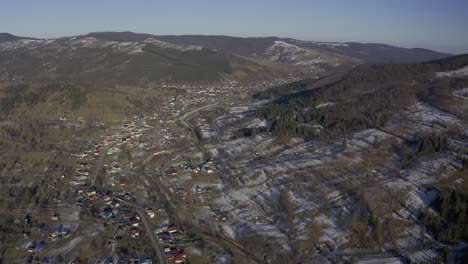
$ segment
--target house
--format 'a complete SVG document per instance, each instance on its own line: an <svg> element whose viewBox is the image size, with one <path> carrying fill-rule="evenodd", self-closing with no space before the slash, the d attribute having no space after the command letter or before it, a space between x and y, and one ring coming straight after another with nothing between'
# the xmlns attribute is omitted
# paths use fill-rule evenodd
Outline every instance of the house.
<svg viewBox="0 0 468 264"><path fill-rule="evenodd" d="M172 225L168 227L167 230L170 234L171 232L171 234L176 232L177 231L177 227L173 225Z"/></svg>
<svg viewBox="0 0 468 264"><path fill-rule="evenodd" d="M103 207L111 207L112 201L107 201L100 204L101 209Z"/></svg>
<svg viewBox="0 0 468 264"><path fill-rule="evenodd" d="M95 186L90 187L87 191L87 195L90 196L88 195L93 195L97 193L97 187Z"/></svg>
<svg viewBox="0 0 468 264"><path fill-rule="evenodd" d="M28 239L30 236L30 232L22 231L22 237L26 239Z"/></svg>
<svg viewBox="0 0 468 264"><path fill-rule="evenodd" d="M200 187L197 185L195 189L195 190L197 194L201 194L209 192L211 192L212 188L211 190L211 187Z"/></svg>
<svg viewBox="0 0 468 264"><path fill-rule="evenodd" d="M112 200L111 205L112 207L117 208L121 205L120 204L117 200Z"/></svg>
<svg viewBox="0 0 468 264"><path fill-rule="evenodd" d="M35 246L36 248L37 243L38 242L34 241L28 246L28 252L32 253L33 252L35 251Z"/></svg>
<svg viewBox="0 0 468 264"><path fill-rule="evenodd" d="M113 216L113 209L111 207L107 207L102 211L101 215L105 218L111 218L109 217Z"/></svg>
<svg viewBox="0 0 468 264"><path fill-rule="evenodd" d="M106 202L111 200L112 199L110 195L109 194L105 194L107 195L104 195L103 200L106 201Z"/></svg>
<svg viewBox="0 0 468 264"><path fill-rule="evenodd" d="M152 208L148 208L145 210L147 215L151 218L154 218L155 216L155 214Z"/></svg>
<svg viewBox="0 0 468 264"><path fill-rule="evenodd" d="M180 196L181 196L182 199L187 199L188 195L188 193L186 189L182 188L176 188L176 194Z"/></svg>
<svg viewBox="0 0 468 264"><path fill-rule="evenodd" d="M177 231L172 233L171 232L171 236L172 240L183 240L185 237L184 233L180 232L182 231Z"/></svg>
<svg viewBox="0 0 468 264"><path fill-rule="evenodd" d="M172 250L166 253L166 258L171 260L175 258L175 256L179 255L179 254L178 250Z"/></svg>
<svg viewBox="0 0 468 264"><path fill-rule="evenodd" d="M167 232L165 232L157 234L158 241L171 241L172 239L171 235Z"/></svg>
<svg viewBox="0 0 468 264"><path fill-rule="evenodd" d="M177 263L183 263L185 259L183 255L179 254L174 257L174 262Z"/></svg>
<svg viewBox="0 0 468 264"><path fill-rule="evenodd" d="M59 214L58 213L55 213L51 216L51 220L54 221L59 221Z"/></svg>
<svg viewBox="0 0 468 264"><path fill-rule="evenodd" d="M140 220L138 219L134 219L130 221L131 226L136 227L138 227L140 222Z"/></svg>
<svg viewBox="0 0 468 264"><path fill-rule="evenodd" d="M45 247L46 246L46 242L44 241L40 241L42 242L37 243L34 248L34 252L38 252L42 251Z"/></svg>
<svg viewBox="0 0 468 264"><path fill-rule="evenodd" d="M94 200L100 197L100 194L96 192L93 194L88 195L88 199L93 200Z"/></svg>
<svg viewBox="0 0 468 264"><path fill-rule="evenodd" d="M127 181L123 179L118 179L120 180L114 180L111 185L114 186L126 186L127 182Z"/></svg>
<svg viewBox="0 0 468 264"><path fill-rule="evenodd" d="M186 255L182 250L178 249L172 249L172 250L166 253L166 258L171 260L178 261L180 261L176 263L182 263L186 257Z"/></svg>
<svg viewBox="0 0 468 264"><path fill-rule="evenodd" d="M130 236L133 238L138 238L139 236L139 229L137 228L132 228L130 231Z"/></svg>
<svg viewBox="0 0 468 264"><path fill-rule="evenodd" d="M154 227L154 232L155 234L159 234L164 232L167 231L169 224L165 223L166 224L161 224Z"/></svg>
<svg viewBox="0 0 468 264"><path fill-rule="evenodd" d="M212 211L213 215L213 219L216 221L225 221L227 220L225 212L220 209L216 209Z"/></svg>
<svg viewBox="0 0 468 264"><path fill-rule="evenodd" d="M140 259L140 264L151 264L153 263L150 257L144 256L143 255Z"/></svg>
<svg viewBox="0 0 468 264"><path fill-rule="evenodd" d="M140 216L136 213L133 215L133 219L141 220Z"/></svg>
<svg viewBox="0 0 468 264"><path fill-rule="evenodd" d="M178 173L176 168L172 167L168 168L170 169L167 169L165 173L169 175L176 176L177 174Z"/></svg>
<svg viewBox="0 0 468 264"><path fill-rule="evenodd" d="M71 231L71 227L63 226L64 225L59 225L59 226L55 228L55 230L51 233L49 237L52 238L58 238L65 237L65 238L69 237L72 230Z"/></svg>

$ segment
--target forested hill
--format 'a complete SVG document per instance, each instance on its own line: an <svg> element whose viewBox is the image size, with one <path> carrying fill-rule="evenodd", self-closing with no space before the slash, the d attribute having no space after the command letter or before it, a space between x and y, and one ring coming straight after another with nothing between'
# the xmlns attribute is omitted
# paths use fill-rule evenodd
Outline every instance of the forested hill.
<svg viewBox="0 0 468 264"><path fill-rule="evenodd" d="M462 70L460 74L451 74L468 66L468 55L462 55L446 59L418 64L398 64L362 65L341 76L336 76L322 80L306 80L283 86L273 88L262 94L255 95L256 98L263 98L280 94L284 95L287 89L293 89L294 93L281 97L274 102L257 109L257 116L271 121L271 126L264 129L271 130L278 135L290 137L303 137L310 140L317 136L326 137L331 137L373 127L382 127L390 117L404 108L414 104L419 101L428 103L443 109L450 110L450 105L445 99L457 89L468 87L468 76ZM457 115L462 115L466 117L466 113L453 113Z"/></svg>
<svg viewBox="0 0 468 264"><path fill-rule="evenodd" d="M63 81L76 83L97 84L115 84L138 85L153 83L191 84L196 83L217 83L229 80L249 82L282 78L301 78L322 76L331 72L346 70L363 63L411 63L443 58L451 55L424 49L409 49L380 44L366 44L305 41L293 39L273 37L261 38L243 38L223 36L160 36L127 32L98 32L84 35L50 39L36 39L16 36L6 33L0 33L0 82L11 84L34 82L50 83Z"/></svg>

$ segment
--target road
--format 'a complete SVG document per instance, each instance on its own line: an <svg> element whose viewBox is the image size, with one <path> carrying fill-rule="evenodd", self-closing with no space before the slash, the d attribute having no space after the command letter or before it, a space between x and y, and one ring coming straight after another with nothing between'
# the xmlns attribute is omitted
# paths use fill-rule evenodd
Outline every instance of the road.
<svg viewBox="0 0 468 264"><path fill-rule="evenodd" d="M143 224L150 238L152 245L153 249L157 249L156 254L158 258L159 263L163 264L167 263L167 261L163 253L163 250L161 246L156 239L153 230L148 222L146 215L139 207L135 206L137 213L139 214Z"/></svg>
<svg viewBox="0 0 468 264"><path fill-rule="evenodd" d="M143 225L150 238L151 244L158 259L159 263L168 263L164 255L163 250L156 238L146 216L145 212L135 203L126 201L122 201L123 203L133 207L140 217ZM198 143L196 136L192 134L193 132L188 121L195 116L199 114L199 112L210 109L218 105L217 103L203 106L183 114L177 119L179 124L190 132L193 136L195 143ZM230 239L227 238L220 235L216 235L220 242L235 248L244 254L248 258L256 263L261 263L261 261L252 253L245 248ZM143 168L155 155L165 154L169 154L182 151L186 148L192 147L188 143L187 145L154 153L143 159ZM94 185L98 176L108 150L116 143L114 143L103 149L100 154L92 182ZM175 212L176 212L176 206L172 202L168 194L159 188L164 197ZM155 189L163 185L157 183L150 177L148 179L153 182ZM208 238L207 235L202 235Z"/></svg>
<svg viewBox="0 0 468 264"><path fill-rule="evenodd" d="M113 146L113 143L112 145L108 146L101 151L99 156L98 161L95 172L94 173L92 181L92 185L95 185L96 179L102 167L103 162L104 158L106 155L109 149L109 148Z"/></svg>
<svg viewBox="0 0 468 264"><path fill-rule="evenodd" d="M163 264L167 263L166 259L163 253L163 249L156 239L153 231L150 224L149 225L145 212L134 203L127 202L122 200L122 202L134 208L140 217L142 221L144 227L150 239L152 247L158 259L159 263ZM92 184L94 185L98 176L106 155L108 151L111 147L115 145L115 142L102 150L100 154L95 172L92 180ZM103 186L98 186L101 187Z"/></svg>
<svg viewBox="0 0 468 264"><path fill-rule="evenodd" d="M202 233L201 232L197 234L207 240L211 240L215 239L216 243L221 243L230 248L232 248L240 252L247 258L254 263L263 263L257 256L241 245L237 243L233 240L225 237L219 234L214 235ZM154 178L148 175L145 175L149 183L153 186L155 191L158 190L157 196L165 200L173 212L177 212L177 207L172 201L168 192L164 188L160 188L160 186L164 186L159 180L158 178ZM193 133L190 126L189 120L197 115L202 111L210 109L218 105L217 103L209 105L203 106L183 114L178 119L178 123L184 128L191 133ZM163 153L166 154L170 154L180 152L187 148L193 147L191 144L186 144L186 145L171 149L168 149L164 151L157 152L151 155L143 160L142 166L145 167L148 162L155 156ZM195 145L199 143L196 136L193 135ZM193 215L192 219L197 219L195 215Z"/></svg>
<svg viewBox="0 0 468 264"><path fill-rule="evenodd" d="M137 214L139 215L145 229L150 239L152 247L156 253L159 263L164 264L168 263L163 253L163 250L161 246L157 240L155 236L152 228L148 221L145 213L137 204L122 200L122 204L123 203L132 207L136 210Z"/></svg>
<svg viewBox="0 0 468 264"><path fill-rule="evenodd" d="M190 128L190 124L186 121L189 120L195 116L200 112L214 107L218 105L218 103L213 103L215 104L212 104L200 107L193 110L185 113L178 118L178 122L179 120L181 122L183 127L186 128Z"/></svg>

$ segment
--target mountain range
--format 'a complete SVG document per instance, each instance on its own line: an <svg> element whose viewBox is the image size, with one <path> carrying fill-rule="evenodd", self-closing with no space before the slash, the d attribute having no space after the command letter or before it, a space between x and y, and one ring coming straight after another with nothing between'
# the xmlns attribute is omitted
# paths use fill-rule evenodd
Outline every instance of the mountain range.
<svg viewBox="0 0 468 264"><path fill-rule="evenodd" d="M372 63L406 63L426 61L444 58L451 55L424 49L409 49L380 44L372 44L305 41L288 38L269 37L259 38L246 38L223 36L188 35L176 36L160 36L128 32L98 32L83 35L50 39L40 39L16 36L6 33L0 33L0 82L5 83L68 81L66 82L118 84L218 82L229 80L244 81L277 78L300 78L321 75L332 70L347 70L359 64Z"/></svg>

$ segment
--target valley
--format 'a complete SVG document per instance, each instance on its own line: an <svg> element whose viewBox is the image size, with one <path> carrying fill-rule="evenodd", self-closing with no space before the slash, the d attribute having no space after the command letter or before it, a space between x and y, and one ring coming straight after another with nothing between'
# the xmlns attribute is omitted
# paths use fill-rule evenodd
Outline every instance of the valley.
<svg viewBox="0 0 468 264"><path fill-rule="evenodd" d="M1 42L0 47L1 104L0 125L0 174L2 193L0 258L6 263L321 263L419 263L453 259L466 260L466 226L468 134L466 94L468 60L466 55L439 59L445 55L428 52L410 63L387 54L388 63L374 64L345 50L351 43L301 43L297 40L261 40L257 45L266 45L263 55L252 56L248 44L227 52L222 39L206 44L208 37L149 36L140 34L97 33L52 41L24 39ZM81 58L83 63L62 62ZM12 55L28 60L9 60ZM237 39L250 44L251 39Z"/></svg>

